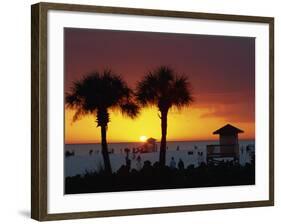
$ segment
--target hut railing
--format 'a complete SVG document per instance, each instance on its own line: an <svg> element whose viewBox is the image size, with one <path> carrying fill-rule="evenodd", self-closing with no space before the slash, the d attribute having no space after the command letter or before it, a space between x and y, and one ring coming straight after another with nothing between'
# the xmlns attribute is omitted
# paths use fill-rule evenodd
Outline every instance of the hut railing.
<svg viewBox="0 0 281 224"><path fill-rule="evenodd" d="M207 156L210 157L237 157L239 153L239 144L229 144L221 145L217 144L219 145L207 145Z"/></svg>

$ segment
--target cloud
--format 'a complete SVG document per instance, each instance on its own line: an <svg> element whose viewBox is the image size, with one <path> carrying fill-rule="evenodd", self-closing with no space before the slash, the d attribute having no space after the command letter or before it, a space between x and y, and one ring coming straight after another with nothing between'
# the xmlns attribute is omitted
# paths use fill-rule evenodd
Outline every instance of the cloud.
<svg viewBox="0 0 281 224"><path fill-rule="evenodd" d="M214 117L221 118L229 122L255 122L255 114L254 105L252 104L240 103L236 103L234 104L220 104L214 105L211 107L205 107L205 108L208 112L203 113L200 117L203 118L210 118Z"/></svg>

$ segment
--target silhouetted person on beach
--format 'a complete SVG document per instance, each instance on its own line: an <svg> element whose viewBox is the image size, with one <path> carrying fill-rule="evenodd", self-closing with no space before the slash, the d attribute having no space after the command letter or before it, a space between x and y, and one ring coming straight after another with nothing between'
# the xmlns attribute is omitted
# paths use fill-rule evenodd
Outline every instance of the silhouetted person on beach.
<svg viewBox="0 0 281 224"><path fill-rule="evenodd" d="M139 172L142 168L141 159L140 155L139 154L137 158L136 161L137 159L136 167Z"/></svg>
<svg viewBox="0 0 281 224"><path fill-rule="evenodd" d="M178 169L181 170L185 169L184 168L184 164L182 160L183 159L179 159L178 165Z"/></svg>
<svg viewBox="0 0 281 224"><path fill-rule="evenodd" d="M129 148L125 148L124 150L126 154L126 157L128 157L130 152L130 149Z"/></svg>
<svg viewBox="0 0 281 224"><path fill-rule="evenodd" d="M128 169L129 171L131 167L131 161L127 155L126 157L126 166Z"/></svg>
<svg viewBox="0 0 281 224"><path fill-rule="evenodd" d="M170 167L171 169L175 169L176 167L176 163L174 159L174 157L172 157L170 163Z"/></svg>
<svg viewBox="0 0 281 224"><path fill-rule="evenodd" d="M134 147L132 150L132 159L135 160L136 158L136 149Z"/></svg>

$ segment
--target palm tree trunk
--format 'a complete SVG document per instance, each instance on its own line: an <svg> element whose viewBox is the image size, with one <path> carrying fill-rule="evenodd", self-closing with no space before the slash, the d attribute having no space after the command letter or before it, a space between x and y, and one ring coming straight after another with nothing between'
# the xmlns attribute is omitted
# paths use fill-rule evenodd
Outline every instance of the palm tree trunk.
<svg viewBox="0 0 281 224"><path fill-rule="evenodd" d="M100 107L102 108L98 108L97 113L97 122L99 127L100 125L101 129L101 142L102 152L104 163L104 167L105 171L107 174L111 174L112 172L109 155L108 150L107 140L106 139L107 125L109 121L109 114L106 108Z"/></svg>
<svg viewBox="0 0 281 224"><path fill-rule="evenodd" d="M106 173L111 174L112 172L110 161L108 150L107 142L106 137L106 125L101 125L101 136L102 140L101 143L102 149L102 153L104 161L104 165L105 171Z"/></svg>
<svg viewBox="0 0 281 224"><path fill-rule="evenodd" d="M166 143L167 127L167 120L168 110L163 110L165 111L161 111L161 129L162 133L161 140L160 151L159 162L161 167L164 167L166 162Z"/></svg>

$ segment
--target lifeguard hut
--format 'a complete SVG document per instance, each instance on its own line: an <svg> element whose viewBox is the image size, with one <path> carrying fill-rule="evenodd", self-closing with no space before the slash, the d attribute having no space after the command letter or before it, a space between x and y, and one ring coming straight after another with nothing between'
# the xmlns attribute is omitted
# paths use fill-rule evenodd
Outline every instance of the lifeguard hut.
<svg viewBox="0 0 281 224"><path fill-rule="evenodd" d="M148 138L145 143L141 146L141 151L142 153L155 152L157 151L157 148L156 139L152 138Z"/></svg>
<svg viewBox="0 0 281 224"><path fill-rule="evenodd" d="M228 124L213 132L213 134L217 135L218 133L219 137L219 145L207 145L207 161L214 161L219 158L233 158L234 162L239 160L239 142L238 135L239 133L243 133L244 131L229 124Z"/></svg>

